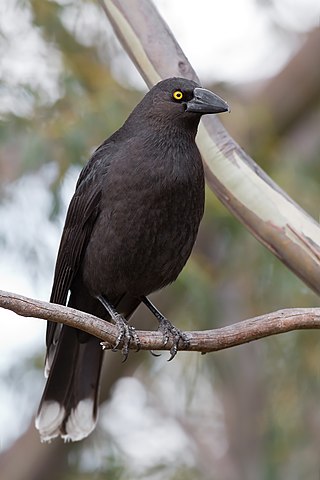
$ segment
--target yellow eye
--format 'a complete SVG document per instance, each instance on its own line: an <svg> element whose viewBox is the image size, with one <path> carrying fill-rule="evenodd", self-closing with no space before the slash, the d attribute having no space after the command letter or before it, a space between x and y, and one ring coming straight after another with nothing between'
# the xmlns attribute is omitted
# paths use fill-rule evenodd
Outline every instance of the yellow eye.
<svg viewBox="0 0 320 480"><path fill-rule="evenodd" d="M183 93L179 90L178 90L173 93L173 97L174 99L179 101L182 100L183 96Z"/></svg>

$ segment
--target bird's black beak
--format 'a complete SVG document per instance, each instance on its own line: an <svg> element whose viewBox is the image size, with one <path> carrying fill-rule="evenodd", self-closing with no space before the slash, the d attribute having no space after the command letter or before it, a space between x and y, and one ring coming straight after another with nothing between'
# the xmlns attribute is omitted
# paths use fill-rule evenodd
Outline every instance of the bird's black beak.
<svg viewBox="0 0 320 480"><path fill-rule="evenodd" d="M230 111L228 104L221 98L217 95L210 91L206 89L198 87L194 89L194 96L191 100L186 103L187 106L186 111L189 112L201 114L212 114L226 112Z"/></svg>

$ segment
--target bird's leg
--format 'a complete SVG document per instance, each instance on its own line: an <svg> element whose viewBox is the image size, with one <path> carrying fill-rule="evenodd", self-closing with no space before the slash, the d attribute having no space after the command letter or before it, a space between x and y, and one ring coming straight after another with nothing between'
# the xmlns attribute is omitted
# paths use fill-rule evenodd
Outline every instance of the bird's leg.
<svg viewBox="0 0 320 480"><path fill-rule="evenodd" d="M115 344L111 351L116 351L120 343L123 342L122 354L124 358L123 362L127 359L131 340L135 341L137 345L137 352L140 348L140 342L139 338L135 332L135 327L129 326L127 321L123 315L119 314L115 308L109 303L103 295L99 295L97 298L102 304L110 315L111 319L115 324L118 330L118 336ZM101 342L103 348L106 342Z"/></svg>
<svg viewBox="0 0 320 480"><path fill-rule="evenodd" d="M157 319L159 323L158 329L163 333L164 345L166 345L171 335L173 338L173 345L170 350L171 357L170 355L169 361L171 361L175 356L178 350L179 341L182 340L185 344L189 345L189 340L186 334L174 326L168 319L164 317L161 313L155 306L146 296L142 296L141 300L153 314Z"/></svg>

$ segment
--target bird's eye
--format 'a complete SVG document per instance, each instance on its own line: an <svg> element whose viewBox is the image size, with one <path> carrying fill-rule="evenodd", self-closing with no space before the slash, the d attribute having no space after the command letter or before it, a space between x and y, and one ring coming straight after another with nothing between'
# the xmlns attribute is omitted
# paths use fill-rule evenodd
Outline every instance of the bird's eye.
<svg viewBox="0 0 320 480"><path fill-rule="evenodd" d="M180 90L176 90L173 94L173 98L178 101L181 101L182 100L184 95L183 94Z"/></svg>

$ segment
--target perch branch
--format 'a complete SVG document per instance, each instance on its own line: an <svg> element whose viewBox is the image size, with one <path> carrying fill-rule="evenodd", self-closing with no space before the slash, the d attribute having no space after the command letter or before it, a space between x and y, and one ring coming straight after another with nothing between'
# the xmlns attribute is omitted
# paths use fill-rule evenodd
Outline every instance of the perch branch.
<svg viewBox="0 0 320 480"><path fill-rule="evenodd" d="M186 332L190 342L189 346L182 346L178 349L206 353L221 350L239 345L270 336L300 329L320 329L320 308L295 308L281 310L238 322L232 325L211 330ZM116 328L110 323L92 315L67 307L33 299L12 293L0 290L0 307L10 310L21 316L39 318L56 322L80 329L97 337L104 341L109 343L111 349L118 335ZM141 344L141 350L169 350L172 346L171 340L164 346L162 333L157 331L137 331ZM133 341L129 348L135 349L136 345Z"/></svg>

